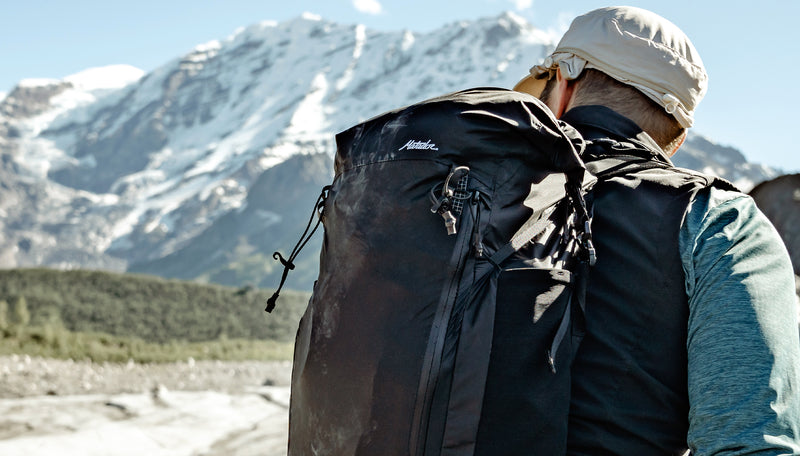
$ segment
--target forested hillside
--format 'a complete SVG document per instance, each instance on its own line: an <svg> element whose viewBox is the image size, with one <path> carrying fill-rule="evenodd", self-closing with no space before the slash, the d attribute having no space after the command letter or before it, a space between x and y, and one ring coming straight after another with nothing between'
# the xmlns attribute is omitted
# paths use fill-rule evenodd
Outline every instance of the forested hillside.
<svg viewBox="0 0 800 456"><path fill-rule="evenodd" d="M42 354L99 358L138 358L143 361L189 356L210 358L219 357L225 358L228 351L245 351L252 354L235 353L234 358L259 358L258 343L268 342L263 349L274 342L289 348L308 297L306 293L284 291L274 312L268 315L263 309L270 292L249 287L235 288L164 279L149 276L91 271L59 271L47 269L0 270L0 334L4 347L0 352L41 352L39 345L47 346ZM224 347L208 345L208 342L222 343ZM112 354L107 353L111 347L116 347ZM149 358L143 354L153 352Z"/></svg>

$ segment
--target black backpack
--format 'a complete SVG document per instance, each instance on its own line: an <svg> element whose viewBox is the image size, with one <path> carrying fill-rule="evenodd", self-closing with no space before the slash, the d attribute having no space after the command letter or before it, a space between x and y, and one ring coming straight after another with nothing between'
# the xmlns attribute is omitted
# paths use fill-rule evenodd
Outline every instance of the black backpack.
<svg viewBox="0 0 800 456"><path fill-rule="evenodd" d="M324 228L319 277L297 333L293 365L288 455L551 455L565 453L570 393L570 366L581 337L586 274L594 260L589 215L584 196L594 181L578 155L585 145L577 131L557 120L537 98L502 89L473 89L439 97L379 116L338 134L334 182L324 189L316 208ZM309 228L288 259L275 255L289 271L309 233ZM278 291L269 301L268 310L274 307Z"/></svg>

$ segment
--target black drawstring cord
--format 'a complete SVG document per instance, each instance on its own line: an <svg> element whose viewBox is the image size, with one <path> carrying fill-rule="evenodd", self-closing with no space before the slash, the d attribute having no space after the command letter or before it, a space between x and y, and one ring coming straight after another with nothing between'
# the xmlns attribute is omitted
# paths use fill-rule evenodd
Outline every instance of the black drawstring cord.
<svg viewBox="0 0 800 456"><path fill-rule="evenodd" d="M280 283L277 289L274 293L267 301L266 312L271 313L275 306L281 290L287 278L289 271L295 269L294 261L300 252L310 240L313 236L321 223L323 219L323 212L326 199L331 186L324 186L317 200L307 225L301 237L290 254L287 260L277 251L273 253L273 258L281 263L284 267ZM309 232L316 212L318 219L313 229Z"/></svg>

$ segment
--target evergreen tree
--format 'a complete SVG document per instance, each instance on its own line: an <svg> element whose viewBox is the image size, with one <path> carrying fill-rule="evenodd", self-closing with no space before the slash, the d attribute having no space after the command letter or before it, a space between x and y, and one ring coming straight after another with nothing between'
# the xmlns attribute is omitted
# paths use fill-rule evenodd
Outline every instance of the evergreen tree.
<svg viewBox="0 0 800 456"><path fill-rule="evenodd" d="M24 296L20 296L15 303L13 316L14 316L13 322L17 325L22 327L27 326L30 322L30 314L27 306L27 302Z"/></svg>
<svg viewBox="0 0 800 456"><path fill-rule="evenodd" d="M0 300L0 330L3 330L9 327L8 303L4 300Z"/></svg>

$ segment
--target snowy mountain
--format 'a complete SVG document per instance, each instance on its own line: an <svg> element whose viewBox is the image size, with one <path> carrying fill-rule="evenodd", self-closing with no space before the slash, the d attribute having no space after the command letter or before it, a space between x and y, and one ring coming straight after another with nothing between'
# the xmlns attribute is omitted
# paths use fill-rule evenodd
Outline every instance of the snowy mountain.
<svg viewBox="0 0 800 456"><path fill-rule="evenodd" d="M275 285L276 267L270 256L273 250L289 250L305 224L320 187L330 182L334 133L382 112L451 91L477 86L510 87L553 47L552 37L508 12L496 18L450 24L430 33L376 32L359 25L336 24L308 15L283 23L264 22L239 30L226 40L209 42L147 74L128 66L92 69L61 80L24 80L0 101L0 268L39 265L126 270L230 284ZM768 168L748 164L737 150L719 146L699 136L690 137L682 154L692 168L714 171L747 187L777 174ZM292 276L288 285L306 289L313 280L316 255L303 253L306 266Z"/></svg>

